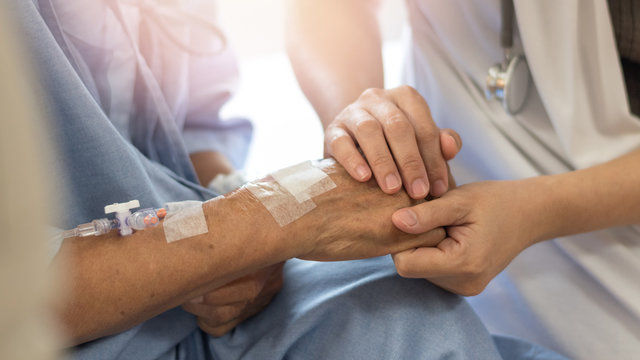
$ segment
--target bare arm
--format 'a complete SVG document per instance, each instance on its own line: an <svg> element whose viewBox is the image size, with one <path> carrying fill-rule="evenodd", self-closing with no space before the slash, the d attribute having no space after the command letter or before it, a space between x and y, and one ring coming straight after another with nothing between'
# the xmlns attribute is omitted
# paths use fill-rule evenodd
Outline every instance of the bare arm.
<svg viewBox="0 0 640 360"><path fill-rule="evenodd" d="M366 88L384 88L381 48L381 41L376 14L379 0L287 0L287 47L291 62L301 87L318 114L325 129L345 107L357 99Z"/></svg>
<svg viewBox="0 0 640 360"><path fill-rule="evenodd" d="M113 233L95 238L76 238L65 241L53 263L67 272L68 297L58 311L73 344L120 332L143 321L241 277L294 257L319 260L342 260L377 256L400 251L417 246L430 246L442 240L444 234L442 228L423 236L406 235L395 229L389 218L394 210L413 203L405 193L386 196L372 184L361 184L351 179L340 166L324 164L324 167L338 187L313 199L318 207L287 226L280 227L261 203L244 188L229 194L224 198L206 202L203 207L209 229L209 233L169 243L165 240L163 226L137 232L128 237L119 237ZM263 180L267 187L271 180Z"/></svg>
<svg viewBox="0 0 640 360"><path fill-rule="evenodd" d="M528 180L533 190L546 195L538 201L540 223L544 225L535 234L534 241L540 241L557 237L623 225L640 224L640 148L628 154L603 164L582 170L556 175L541 177Z"/></svg>
<svg viewBox="0 0 640 360"><path fill-rule="evenodd" d="M432 118L427 103L415 90L407 86L384 90L381 42L376 13L379 2L366 0L290 0L287 4L287 43L289 55L301 88L314 107L325 129L325 155L334 157L344 166L352 177L360 181L368 181L373 175L381 189L390 195L404 187L414 199L424 198L430 193L435 196L443 195L449 188L444 147L451 143L452 136L442 135Z"/></svg>
<svg viewBox="0 0 640 360"><path fill-rule="evenodd" d="M490 181L467 184L450 191L442 198L407 209L400 210L393 215L394 223L401 229L410 233L418 233L434 226L447 226L448 238L434 248L420 248L393 255L400 275L411 277L423 277L451 291L465 295L475 295L482 291L491 279L504 269L515 256L534 243L558 237L623 225L640 224L640 149L606 163L583 170L513 181Z"/></svg>
<svg viewBox="0 0 640 360"><path fill-rule="evenodd" d="M295 248L289 248L281 237L281 232L259 208L260 204L243 191L233 196L205 203L203 207L210 233L171 243L166 242L162 226L145 230L126 237L120 237L115 232L96 238L78 238L66 240L54 261L66 274L69 295L59 312L74 345L121 331L174 307L243 275L283 260L294 255ZM258 227L264 229L264 236L256 240L251 238L250 230ZM257 244L262 251L255 251L253 247L240 246L240 244Z"/></svg>

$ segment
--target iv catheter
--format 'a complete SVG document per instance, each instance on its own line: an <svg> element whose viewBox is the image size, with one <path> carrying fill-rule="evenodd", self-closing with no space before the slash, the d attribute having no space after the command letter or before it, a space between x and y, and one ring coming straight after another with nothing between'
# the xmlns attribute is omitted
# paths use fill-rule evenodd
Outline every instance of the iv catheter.
<svg viewBox="0 0 640 360"><path fill-rule="evenodd" d="M93 220L91 222L79 225L75 228L67 230L61 234L62 238L96 236L103 235L113 230L117 229L121 236L127 236L133 233L133 230L139 231L149 227L153 227L159 224L160 220L166 216L167 212L165 208L159 208L155 209L151 208L142 209L132 213L130 210L140 206L138 200L133 200L126 203L116 203L105 206L105 214L115 213L115 219L102 218Z"/></svg>

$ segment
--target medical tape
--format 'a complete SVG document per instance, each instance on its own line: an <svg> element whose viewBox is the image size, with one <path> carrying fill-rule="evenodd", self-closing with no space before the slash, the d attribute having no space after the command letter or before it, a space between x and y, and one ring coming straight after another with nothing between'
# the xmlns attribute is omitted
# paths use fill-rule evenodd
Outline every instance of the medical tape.
<svg viewBox="0 0 640 360"><path fill-rule="evenodd" d="M273 173L270 177L275 181L268 183L263 182L255 183L250 183L245 186L267 209L280 226L284 226L294 221L314 209L317 205L313 202L312 198L330 190L336 187L336 185L327 174L320 169L316 167L309 161L286 168Z"/></svg>
<svg viewBox="0 0 640 360"><path fill-rule="evenodd" d="M169 243L198 235L208 233L208 228L201 201L184 201L182 202L170 202L165 205L167 212L163 225L166 241Z"/></svg>
<svg viewBox="0 0 640 360"><path fill-rule="evenodd" d="M323 171L312 165L311 161L308 161L279 170L271 174L274 179L300 202L310 199L311 196L317 196L318 191L312 193L308 190L316 184L328 178L335 187L335 185ZM322 188L320 188L320 193L322 192Z"/></svg>
<svg viewBox="0 0 640 360"><path fill-rule="evenodd" d="M293 196L276 182L271 184L259 183L250 183L245 186L266 208L280 226L284 226L292 222L315 208L316 204L310 199L299 203Z"/></svg>

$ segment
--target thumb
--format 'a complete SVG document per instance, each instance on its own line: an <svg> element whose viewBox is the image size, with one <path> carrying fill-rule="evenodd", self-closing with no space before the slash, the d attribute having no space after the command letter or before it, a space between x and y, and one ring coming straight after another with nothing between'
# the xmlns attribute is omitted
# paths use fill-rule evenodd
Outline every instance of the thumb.
<svg viewBox="0 0 640 360"><path fill-rule="evenodd" d="M452 273L459 264L451 259L457 252L459 245L456 241L450 238L446 238L436 247L424 247L408 250L391 255L397 271L400 276L407 278L423 278L428 279L443 276Z"/></svg>
<svg viewBox="0 0 640 360"><path fill-rule="evenodd" d="M463 222L466 212L460 201L454 201L455 195L451 196L453 191L446 193L443 197L410 207L397 210L392 216L392 221L399 230L412 234L419 234L439 227L459 225Z"/></svg>

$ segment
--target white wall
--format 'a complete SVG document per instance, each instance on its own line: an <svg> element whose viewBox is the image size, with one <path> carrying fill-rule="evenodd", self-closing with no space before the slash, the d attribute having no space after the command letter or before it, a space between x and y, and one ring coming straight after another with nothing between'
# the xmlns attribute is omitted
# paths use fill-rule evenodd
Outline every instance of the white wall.
<svg viewBox="0 0 640 360"><path fill-rule="evenodd" d="M309 159L323 158L323 133L319 121L310 105L299 89L285 53L284 38L284 0L218 0L218 17L239 57L242 81L236 96L223 110L223 116L245 116L252 120L255 127L254 140L245 169L250 178L261 176L271 171ZM404 0L384 0L380 12L381 28L385 42L385 63L387 84L397 84L400 72L400 62L401 54L399 42L405 17Z"/></svg>
<svg viewBox="0 0 640 360"><path fill-rule="evenodd" d="M227 32L229 39L234 45L239 55L244 58L263 54L284 51L284 0L218 0L218 12L222 26ZM385 40L391 41L399 39L406 14L404 0L382 0L382 5L379 12L382 33Z"/></svg>

